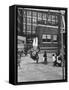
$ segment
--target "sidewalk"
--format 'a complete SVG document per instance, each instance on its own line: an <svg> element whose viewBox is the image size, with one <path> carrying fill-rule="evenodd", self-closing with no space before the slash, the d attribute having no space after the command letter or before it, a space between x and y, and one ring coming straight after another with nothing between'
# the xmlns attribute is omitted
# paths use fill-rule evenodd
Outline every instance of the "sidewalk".
<svg viewBox="0 0 69 90"><path fill-rule="evenodd" d="M22 57L21 60L22 60L21 63L21 69L18 69L18 82L34 81L50 80L58 80L62 79L62 68L60 67L53 67L53 64L51 58L48 58L48 64L43 64L43 60L42 55L41 53L39 56L39 62L40 63L36 64L37 63L28 56L26 57Z"/></svg>

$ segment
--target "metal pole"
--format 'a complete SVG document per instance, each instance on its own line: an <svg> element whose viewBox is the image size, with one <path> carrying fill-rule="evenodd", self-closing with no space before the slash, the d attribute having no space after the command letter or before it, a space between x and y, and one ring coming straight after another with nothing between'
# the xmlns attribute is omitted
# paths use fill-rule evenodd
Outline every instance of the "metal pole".
<svg viewBox="0 0 69 90"><path fill-rule="evenodd" d="M63 33L61 33L61 49L62 61L62 79L65 79L65 68L64 65L65 67L64 62L64 53L63 40Z"/></svg>

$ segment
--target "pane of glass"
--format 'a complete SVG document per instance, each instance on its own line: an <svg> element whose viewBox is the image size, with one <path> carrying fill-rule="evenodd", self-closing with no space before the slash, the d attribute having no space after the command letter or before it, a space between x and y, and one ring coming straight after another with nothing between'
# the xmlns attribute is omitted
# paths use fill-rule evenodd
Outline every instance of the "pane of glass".
<svg viewBox="0 0 69 90"><path fill-rule="evenodd" d="M53 39L54 41L57 40L57 35L53 35Z"/></svg>
<svg viewBox="0 0 69 90"><path fill-rule="evenodd" d="M51 39L51 35L47 35L47 39Z"/></svg>
<svg viewBox="0 0 69 90"><path fill-rule="evenodd" d="M44 33L42 36L42 39L46 39L46 35Z"/></svg>

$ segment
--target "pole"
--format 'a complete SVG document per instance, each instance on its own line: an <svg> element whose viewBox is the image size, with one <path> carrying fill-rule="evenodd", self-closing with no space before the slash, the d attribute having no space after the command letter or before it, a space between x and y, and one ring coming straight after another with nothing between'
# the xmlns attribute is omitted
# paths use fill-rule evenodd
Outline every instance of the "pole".
<svg viewBox="0 0 69 90"><path fill-rule="evenodd" d="M61 33L61 44L62 48L61 49L62 61L62 79L65 79L65 68L64 65L65 67L64 62L64 52L63 39L63 33Z"/></svg>

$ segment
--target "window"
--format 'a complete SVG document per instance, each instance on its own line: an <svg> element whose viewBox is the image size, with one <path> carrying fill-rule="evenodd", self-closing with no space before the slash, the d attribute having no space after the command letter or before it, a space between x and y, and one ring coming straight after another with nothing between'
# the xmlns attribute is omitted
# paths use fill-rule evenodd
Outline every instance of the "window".
<svg viewBox="0 0 69 90"><path fill-rule="evenodd" d="M49 35L43 34L42 37L42 42L51 42L51 35Z"/></svg>
<svg viewBox="0 0 69 90"><path fill-rule="evenodd" d="M43 13L43 24L46 24L46 19L47 21L46 14L46 13Z"/></svg>
<svg viewBox="0 0 69 90"><path fill-rule="evenodd" d="M56 18L56 24L58 24L58 16L54 17Z"/></svg>
<svg viewBox="0 0 69 90"><path fill-rule="evenodd" d="M26 24L23 24L23 28L25 31L26 27Z"/></svg>
<svg viewBox="0 0 69 90"><path fill-rule="evenodd" d="M42 13L38 13L38 21L41 20L42 20Z"/></svg>
<svg viewBox="0 0 69 90"><path fill-rule="evenodd" d="M43 20L46 20L46 13L43 13Z"/></svg>
<svg viewBox="0 0 69 90"><path fill-rule="evenodd" d="M47 39L51 39L51 35L47 35Z"/></svg>
<svg viewBox="0 0 69 90"><path fill-rule="evenodd" d="M24 9L23 14L25 17L26 15L26 11Z"/></svg>
<svg viewBox="0 0 69 90"><path fill-rule="evenodd" d="M33 17L37 17L37 12L33 12Z"/></svg>
<svg viewBox="0 0 69 90"><path fill-rule="evenodd" d="M23 27L23 31L25 34L26 28L26 24L24 22Z"/></svg>
<svg viewBox="0 0 69 90"><path fill-rule="evenodd" d="M35 31L36 31L36 27L37 26L33 25L32 30Z"/></svg>
<svg viewBox="0 0 69 90"><path fill-rule="evenodd" d="M47 42L51 42L51 35L47 35Z"/></svg>
<svg viewBox="0 0 69 90"><path fill-rule="evenodd" d="M23 23L26 23L26 19L27 18L23 17Z"/></svg>
<svg viewBox="0 0 69 90"><path fill-rule="evenodd" d="M27 16L31 16L31 11L27 11Z"/></svg>
<svg viewBox="0 0 69 90"><path fill-rule="evenodd" d="M31 31L31 25L27 25L27 31Z"/></svg>
<svg viewBox="0 0 69 90"><path fill-rule="evenodd" d="M22 13L22 9L18 9L18 15L21 16L22 16L23 12Z"/></svg>
<svg viewBox="0 0 69 90"><path fill-rule="evenodd" d="M31 25L27 25L27 34L31 34Z"/></svg>
<svg viewBox="0 0 69 90"><path fill-rule="evenodd" d="M43 43L46 42L46 34L43 34L42 37L42 41Z"/></svg>
<svg viewBox="0 0 69 90"><path fill-rule="evenodd" d="M37 19L35 18L31 19L34 20L32 22L36 24L37 23Z"/></svg>
<svg viewBox="0 0 69 90"><path fill-rule="evenodd" d="M51 15L48 15L48 21L50 24L51 20Z"/></svg>
<svg viewBox="0 0 69 90"><path fill-rule="evenodd" d="M33 31L31 32L34 34L37 32Z"/></svg>
<svg viewBox="0 0 69 90"><path fill-rule="evenodd" d="M52 15L52 24L55 24L55 15Z"/></svg>
<svg viewBox="0 0 69 90"><path fill-rule="evenodd" d="M53 41L57 41L57 35L53 35Z"/></svg>
<svg viewBox="0 0 69 90"><path fill-rule="evenodd" d="M27 25L27 34L31 34L31 25Z"/></svg>
<svg viewBox="0 0 69 90"><path fill-rule="evenodd" d="M31 23L31 18L27 17L27 23Z"/></svg>
<svg viewBox="0 0 69 90"><path fill-rule="evenodd" d="M42 36L42 39L46 39L46 35L44 33Z"/></svg>

